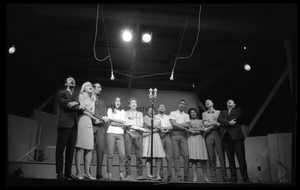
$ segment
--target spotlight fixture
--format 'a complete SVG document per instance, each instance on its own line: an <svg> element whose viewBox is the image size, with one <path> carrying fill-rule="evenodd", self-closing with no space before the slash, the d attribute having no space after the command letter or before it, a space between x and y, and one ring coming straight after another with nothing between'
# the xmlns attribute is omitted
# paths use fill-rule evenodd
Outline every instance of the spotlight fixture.
<svg viewBox="0 0 300 190"><path fill-rule="evenodd" d="M152 40L152 33L148 32L142 32L142 36L141 41L142 43L151 44Z"/></svg>
<svg viewBox="0 0 300 190"><path fill-rule="evenodd" d="M130 42L132 39L132 31L128 30L122 30L122 39L126 42Z"/></svg>
<svg viewBox="0 0 300 190"><path fill-rule="evenodd" d="M13 45L9 48L8 52L11 54L15 53L16 49L14 45L12 44Z"/></svg>
<svg viewBox="0 0 300 190"><path fill-rule="evenodd" d="M246 63L245 62L244 68L246 71L250 71L251 69L250 65Z"/></svg>

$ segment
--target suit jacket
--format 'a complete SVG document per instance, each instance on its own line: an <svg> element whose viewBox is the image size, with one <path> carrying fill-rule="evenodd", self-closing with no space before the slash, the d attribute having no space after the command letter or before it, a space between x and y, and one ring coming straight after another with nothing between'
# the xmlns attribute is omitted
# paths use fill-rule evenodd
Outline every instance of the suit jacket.
<svg viewBox="0 0 300 190"><path fill-rule="evenodd" d="M94 116L100 120L101 120L103 116L107 116L107 114L106 105L103 99L100 99L95 101L95 109ZM93 124L93 130L94 134L97 130L101 130L103 132L101 133L106 133L107 129L107 126L103 120L102 123L98 124Z"/></svg>
<svg viewBox="0 0 300 190"><path fill-rule="evenodd" d="M231 111L229 116L228 111L229 110L222 110L217 120L221 125L222 129L221 138L222 140L227 131L229 132L233 140L243 140L245 139L241 126L239 122L242 116L243 112L244 111L240 108L236 108L232 110ZM236 124L234 125L229 125L229 121L233 120L231 119L236 119Z"/></svg>
<svg viewBox="0 0 300 190"><path fill-rule="evenodd" d="M67 106L69 102L73 101L77 101L73 95L67 90L66 89L58 92L57 97L58 102L60 110L58 124L57 128L72 128L74 125L77 129L78 119L78 115L83 113L83 109L79 109L79 105L73 106L71 109Z"/></svg>

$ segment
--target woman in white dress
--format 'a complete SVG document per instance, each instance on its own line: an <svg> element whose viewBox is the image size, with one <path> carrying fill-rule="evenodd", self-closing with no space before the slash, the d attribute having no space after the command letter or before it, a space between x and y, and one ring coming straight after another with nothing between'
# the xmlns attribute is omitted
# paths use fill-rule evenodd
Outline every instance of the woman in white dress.
<svg viewBox="0 0 300 190"><path fill-rule="evenodd" d="M144 115L144 128L146 129L143 133L143 156L146 160L146 164L147 176L150 178L154 177L150 174L151 169L151 163L150 165L151 159L151 129L152 123L151 125L152 114L154 115L155 114L155 110L154 108L152 112L152 107L147 108L147 115ZM162 144L159 132L162 129L160 119L154 116L153 120L153 151L152 155L155 160L156 158L156 178L157 180L161 180L160 173L160 168L162 164L162 161L165 156L165 153Z"/></svg>
<svg viewBox="0 0 300 190"><path fill-rule="evenodd" d="M191 131L188 136L189 157L190 162L192 163L193 175L193 182L197 182L197 163L200 162L201 164L202 172L204 176L204 181L206 182L210 182L208 178L207 177L207 166L206 162L208 161L208 155L205 140L203 136L204 125L202 120L198 119L198 114L196 109L191 107L188 111L188 112L190 119L190 123L189 130Z"/></svg>
<svg viewBox="0 0 300 190"><path fill-rule="evenodd" d="M91 82L86 82L82 85L78 99L80 105L85 110L82 115L79 116L77 136L77 140L75 146L75 163L77 172L76 173L76 177L79 179L97 179L92 177L90 173L90 166L92 158L92 151L94 148L94 140L93 131L92 118L97 125L101 121L92 115L94 115L94 99L92 98L93 88ZM84 173L82 173L80 166L83 155L84 157Z"/></svg>

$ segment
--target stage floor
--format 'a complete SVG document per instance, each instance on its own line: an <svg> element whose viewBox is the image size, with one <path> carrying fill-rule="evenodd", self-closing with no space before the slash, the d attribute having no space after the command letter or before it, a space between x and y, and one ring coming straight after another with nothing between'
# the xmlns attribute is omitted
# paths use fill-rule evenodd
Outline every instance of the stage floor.
<svg viewBox="0 0 300 190"><path fill-rule="evenodd" d="M222 182L176 182L158 181L151 179L144 179L131 181L119 180L110 180L106 179L102 180L63 180L51 179L39 178L7 177L6 181L6 185L11 187L16 186L77 186L75 187L82 186L93 186L98 187L103 186L120 187L129 186L146 187L151 186L160 187L198 187L202 186L219 187L217 186L224 187L228 187L232 186L239 187L255 187L259 186L264 187L291 187L293 184L273 184L251 183L246 183L238 182L236 183Z"/></svg>

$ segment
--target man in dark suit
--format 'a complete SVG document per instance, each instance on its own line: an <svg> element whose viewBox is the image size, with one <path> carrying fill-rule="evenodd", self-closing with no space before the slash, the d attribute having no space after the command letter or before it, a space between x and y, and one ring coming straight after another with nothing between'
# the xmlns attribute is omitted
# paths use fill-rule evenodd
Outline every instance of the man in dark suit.
<svg viewBox="0 0 300 190"><path fill-rule="evenodd" d="M57 129L57 137L55 157L56 159L56 167L57 179L74 179L76 178L71 172L74 153L76 140L77 138L77 133L78 115L83 113L84 109L80 107L79 102L75 100L74 93L74 89L76 85L75 80L73 77L70 76L66 78L65 82L66 90L60 90L57 95L57 98L60 110ZM63 154L66 149L65 156L65 169L63 175L63 166L64 162L63 159L64 155Z"/></svg>
<svg viewBox="0 0 300 190"><path fill-rule="evenodd" d="M243 114L243 110L240 108L235 108L236 104L233 100L227 100L227 110L222 110L217 120L218 122L222 124L222 129L221 138L223 146L227 155L228 160L229 164L231 179L230 177L230 182L237 182L237 175L235 161L235 154L238 161L241 174L243 181L249 183L253 182L249 179L247 171L247 165L245 155L245 147L244 142L245 138L240 124L239 122Z"/></svg>
<svg viewBox="0 0 300 190"><path fill-rule="evenodd" d="M96 84L93 84L95 95L94 93L95 103L95 111L94 116L99 119L102 122L98 124L93 123L93 129L96 147L97 157L96 155L97 160L96 179L100 179L104 178L102 174L102 169L104 154L106 142L106 130L107 132L106 122L108 121L106 104L105 104L104 100L99 97L102 90L101 85L98 83L94 83Z"/></svg>

